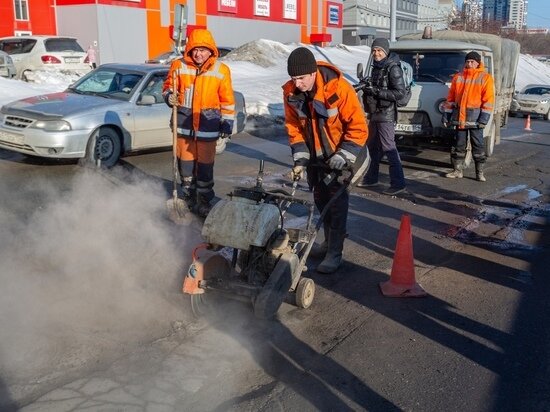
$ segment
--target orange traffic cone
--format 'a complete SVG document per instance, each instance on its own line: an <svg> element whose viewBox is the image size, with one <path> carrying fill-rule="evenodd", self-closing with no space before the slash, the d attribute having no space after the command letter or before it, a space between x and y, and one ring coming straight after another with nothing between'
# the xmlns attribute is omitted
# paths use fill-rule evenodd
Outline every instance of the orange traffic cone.
<svg viewBox="0 0 550 412"><path fill-rule="evenodd" d="M382 294L388 297L422 297L427 295L423 288L415 280L414 264L410 218L409 214L403 214L401 221L392 268L390 280L379 284Z"/></svg>
<svg viewBox="0 0 550 412"><path fill-rule="evenodd" d="M528 114L526 119L525 122L524 130L527 131L531 131L531 123L530 114Z"/></svg>

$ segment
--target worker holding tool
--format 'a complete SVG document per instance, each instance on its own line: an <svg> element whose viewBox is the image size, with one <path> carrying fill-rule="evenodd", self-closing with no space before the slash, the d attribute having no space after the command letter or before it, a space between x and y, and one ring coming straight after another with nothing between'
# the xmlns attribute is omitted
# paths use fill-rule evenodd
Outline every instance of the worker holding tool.
<svg viewBox="0 0 550 412"><path fill-rule="evenodd" d="M283 85L283 97L285 112L285 121L294 164L290 174L294 181L302 179L306 170L308 183L313 190L314 201L320 213L343 184L335 176L339 175L343 169L354 165L365 146L368 135L366 119L359 100L352 86L344 77L341 71L326 62L316 61L313 54L308 48L300 47L290 53L287 63L288 74L292 78ZM346 236L349 201L349 192L345 189L331 205L323 220L325 242L318 248L323 260L316 270L321 273L334 273L341 264L344 240Z"/></svg>
<svg viewBox="0 0 550 412"><path fill-rule="evenodd" d="M233 127L235 112L235 104L229 67L218 60L218 50L210 31L203 29L196 29L191 32L186 43L182 58L176 60L172 63L163 88L163 95L167 104L171 107L177 104L177 124L171 126L177 128L177 138L176 151L179 171L184 199L191 211L202 217L206 217L211 208L211 202L214 197L214 165L217 139L230 137ZM174 72L177 89L173 85L173 76Z"/></svg>

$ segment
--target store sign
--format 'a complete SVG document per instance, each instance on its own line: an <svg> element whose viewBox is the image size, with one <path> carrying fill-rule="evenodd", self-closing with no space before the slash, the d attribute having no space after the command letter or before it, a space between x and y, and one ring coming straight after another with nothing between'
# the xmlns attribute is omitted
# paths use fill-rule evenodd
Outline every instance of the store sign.
<svg viewBox="0 0 550 412"><path fill-rule="evenodd" d="M270 17L270 0L255 0L254 14L258 16Z"/></svg>
<svg viewBox="0 0 550 412"><path fill-rule="evenodd" d="M285 0L284 3L283 18L286 19L296 20L297 18L297 0Z"/></svg>
<svg viewBox="0 0 550 412"><path fill-rule="evenodd" d="M218 11L223 12L233 13L237 13L237 0L219 0L218 7Z"/></svg>
<svg viewBox="0 0 550 412"><path fill-rule="evenodd" d="M328 16L329 16L328 20L328 24L331 25L339 25L340 21L340 7L337 5L333 4L329 4L328 7Z"/></svg>

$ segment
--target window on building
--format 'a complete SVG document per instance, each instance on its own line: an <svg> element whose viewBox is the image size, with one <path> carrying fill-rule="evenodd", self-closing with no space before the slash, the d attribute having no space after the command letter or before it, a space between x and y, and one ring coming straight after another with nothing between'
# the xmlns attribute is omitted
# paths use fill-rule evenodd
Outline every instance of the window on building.
<svg viewBox="0 0 550 412"><path fill-rule="evenodd" d="M14 0L15 16L16 20L28 20L28 4L27 0Z"/></svg>

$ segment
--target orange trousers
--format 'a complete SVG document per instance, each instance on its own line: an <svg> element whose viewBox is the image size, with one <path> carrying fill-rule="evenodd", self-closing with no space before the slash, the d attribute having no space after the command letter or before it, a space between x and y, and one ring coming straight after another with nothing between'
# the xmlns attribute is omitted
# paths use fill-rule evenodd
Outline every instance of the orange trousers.
<svg viewBox="0 0 550 412"><path fill-rule="evenodd" d="M213 189L214 183L214 164L216 152L216 141L203 141L180 135L177 140L176 147L176 152L178 160L178 166L184 193L194 198L197 196L199 201L209 202L213 199L215 194Z"/></svg>

